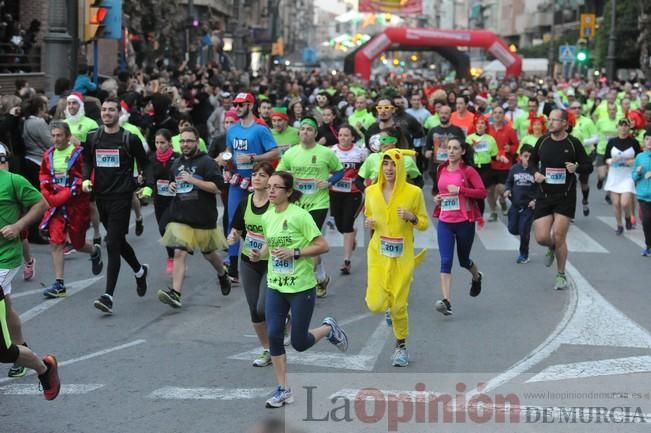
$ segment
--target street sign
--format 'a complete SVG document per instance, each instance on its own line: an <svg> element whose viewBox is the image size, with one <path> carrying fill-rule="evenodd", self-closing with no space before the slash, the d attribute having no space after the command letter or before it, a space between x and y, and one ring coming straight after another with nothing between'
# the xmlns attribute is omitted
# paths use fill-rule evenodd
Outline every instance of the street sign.
<svg viewBox="0 0 651 433"><path fill-rule="evenodd" d="M587 39L593 39L595 35L596 27L596 14L580 14L580 37Z"/></svg>
<svg viewBox="0 0 651 433"><path fill-rule="evenodd" d="M559 46L559 62L564 63L570 63L574 62L576 53L576 45L566 45L568 44Z"/></svg>

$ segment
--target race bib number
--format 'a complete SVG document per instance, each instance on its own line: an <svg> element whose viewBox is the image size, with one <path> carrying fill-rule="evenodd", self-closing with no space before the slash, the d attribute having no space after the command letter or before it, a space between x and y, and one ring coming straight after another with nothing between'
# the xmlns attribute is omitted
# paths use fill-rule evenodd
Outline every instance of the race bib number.
<svg viewBox="0 0 651 433"><path fill-rule="evenodd" d="M175 194L171 192L170 193L169 186L170 182L166 180L159 179L156 184L157 190L157 194L161 196L174 196Z"/></svg>
<svg viewBox="0 0 651 433"><path fill-rule="evenodd" d="M545 179L546 183L551 184L566 184L566 168L546 168L545 175Z"/></svg>
<svg viewBox="0 0 651 433"><path fill-rule="evenodd" d="M296 187L301 193L308 195L315 194L317 191L317 181L314 179L300 179L296 178Z"/></svg>
<svg viewBox="0 0 651 433"><path fill-rule="evenodd" d="M334 184L332 187L333 192L334 191L341 192L351 192L352 190L352 180L350 180L342 179Z"/></svg>
<svg viewBox="0 0 651 433"><path fill-rule="evenodd" d="M381 236L380 239L380 254L386 257L395 258L403 256L404 246L404 238L396 238Z"/></svg>
<svg viewBox="0 0 651 433"><path fill-rule="evenodd" d="M194 187L195 186L191 184L182 180L182 177L178 176L175 178L176 182L176 192L177 194L181 194L188 193L192 191Z"/></svg>
<svg viewBox="0 0 651 433"><path fill-rule="evenodd" d="M282 259L277 257L271 256L272 271L275 273L284 274L294 274L294 258Z"/></svg>
<svg viewBox="0 0 651 433"><path fill-rule="evenodd" d="M238 161L237 166L238 169L250 170L254 167L255 163L249 162L243 163L239 163ZM249 158L249 153L240 152L236 152L235 155L236 160L239 155L245 155Z"/></svg>
<svg viewBox="0 0 651 433"><path fill-rule="evenodd" d="M454 211L459 211L460 209L460 203L458 194L453 196L447 196L442 198L441 205L441 211L443 212Z"/></svg>
<svg viewBox="0 0 651 433"><path fill-rule="evenodd" d="M55 173L54 178L54 183L58 186L64 187L66 186L67 178L66 173Z"/></svg>
<svg viewBox="0 0 651 433"><path fill-rule="evenodd" d="M245 245L248 249L253 250L259 251L266 245L266 241L263 235L258 233L247 231L247 233L244 241Z"/></svg>
<svg viewBox="0 0 651 433"><path fill-rule="evenodd" d="M476 152L487 152L488 150L488 146L487 142L483 141L481 141L474 144L474 148Z"/></svg>
<svg viewBox="0 0 651 433"><path fill-rule="evenodd" d="M96 166L104 168L115 168L120 167L120 156L119 149L96 149Z"/></svg>
<svg viewBox="0 0 651 433"><path fill-rule="evenodd" d="M439 149L436 155L436 159L439 161L447 161L448 159L448 154L446 150L440 149Z"/></svg>

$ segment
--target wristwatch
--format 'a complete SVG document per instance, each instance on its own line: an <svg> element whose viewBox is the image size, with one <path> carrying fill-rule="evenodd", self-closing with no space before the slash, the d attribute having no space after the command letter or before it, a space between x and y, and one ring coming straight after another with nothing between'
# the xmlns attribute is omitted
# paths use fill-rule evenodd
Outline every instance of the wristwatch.
<svg viewBox="0 0 651 433"><path fill-rule="evenodd" d="M294 259L299 259L301 256L300 248L295 248L294 251L294 256L293 254Z"/></svg>

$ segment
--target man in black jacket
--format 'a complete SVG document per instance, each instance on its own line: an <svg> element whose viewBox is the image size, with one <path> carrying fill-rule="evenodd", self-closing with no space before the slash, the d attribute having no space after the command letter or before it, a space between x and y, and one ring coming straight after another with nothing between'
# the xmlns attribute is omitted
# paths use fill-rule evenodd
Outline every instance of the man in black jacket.
<svg viewBox="0 0 651 433"><path fill-rule="evenodd" d="M113 296L121 265L120 257L124 258L135 274L138 296L144 296L147 289L147 281L148 265L141 265L127 239L131 209L132 195L137 186L133 173L134 161L142 170L146 169L148 162L145 151L139 138L119 126L120 102L117 98L108 97L101 106L101 115L103 126L89 133L85 145L83 180L83 190L87 192L93 191L96 199L101 221L107 231L106 242L108 257L106 291L94 303L94 307L107 314L112 314Z"/></svg>

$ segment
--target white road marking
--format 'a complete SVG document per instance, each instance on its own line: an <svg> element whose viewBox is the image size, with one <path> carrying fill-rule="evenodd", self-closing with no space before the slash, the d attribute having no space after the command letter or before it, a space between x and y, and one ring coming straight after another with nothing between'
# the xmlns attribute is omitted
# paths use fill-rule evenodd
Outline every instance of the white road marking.
<svg viewBox="0 0 651 433"><path fill-rule="evenodd" d="M512 251L517 252L519 248L519 240L508 232L507 227L499 220L495 222L486 222L483 228L476 232L485 249L497 251Z"/></svg>
<svg viewBox="0 0 651 433"><path fill-rule="evenodd" d="M630 357L583 362L553 365L545 369L527 381L527 383L573 379L577 379L593 377L619 375L651 372L651 356L637 356L635 357Z"/></svg>
<svg viewBox="0 0 651 433"><path fill-rule="evenodd" d="M528 355L501 374L488 381L483 392L490 391L528 371L551 355L564 344L572 345L642 348L651 349L651 334L616 308L600 295L574 266L568 261L566 265L566 272L572 283L569 292L569 301L562 319L556 328L548 338ZM586 365L593 365L592 370L604 376L604 360L599 361L588 361ZM479 391L475 390L467 394L469 399Z"/></svg>
<svg viewBox="0 0 651 433"><path fill-rule="evenodd" d="M288 364L301 365L316 366L339 369L363 371L373 371L378 358L391 334L391 328L382 320L373 333L368 339L359 353L354 355L339 353L329 353L309 351L299 353L288 347L287 354ZM229 359L241 360L249 362L259 356L259 348L233 355ZM325 339L322 344L327 342Z"/></svg>
<svg viewBox="0 0 651 433"><path fill-rule="evenodd" d="M39 289L34 289L26 291L23 291L18 293L12 292L11 297L11 299L15 299L36 294L42 294L44 290L45 289L41 288Z"/></svg>
<svg viewBox="0 0 651 433"><path fill-rule="evenodd" d="M57 304L65 300L66 298L56 298L58 299L47 300L21 314L20 318L23 324L43 313ZM74 282L67 284L67 297L72 296L77 293L92 285L104 277L99 276L88 279Z"/></svg>
<svg viewBox="0 0 651 433"><path fill-rule="evenodd" d="M646 246L644 238L644 234L641 228L640 229L641 222L638 222L636 229L632 230L624 230L624 236L635 243L642 248L646 248ZM614 230L616 229L616 223L614 217L605 217L601 216L603 217L598 217L599 220L610 227Z"/></svg>
<svg viewBox="0 0 651 433"><path fill-rule="evenodd" d="M148 398L153 399L182 400L237 400L246 399L267 398L273 390L270 388L239 388L235 389L215 388L193 388L171 387L172 386L158 389L149 394Z"/></svg>
<svg viewBox="0 0 651 433"><path fill-rule="evenodd" d="M147 341L143 339L140 339L124 344L92 353L76 358L74 358L58 363L58 367L63 367L80 362L91 359L111 353L117 351L133 347L142 344ZM16 379L13 378L1 378L0 383L5 383ZM26 375L34 375L35 371L30 369Z"/></svg>
<svg viewBox="0 0 651 433"><path fill-rule="evenodd" d="M569 229L567 237L567 247L570 252L597 253L609 253L609 251L574 224Z"/></svg>
<svg viewBox="0 0 651 433"><path fill-rule="evenodd" d="M41 395L43 391L39 389L39 386L35 384L12 384L0 387L0 395L22 396L23 395ZM83 395L98 390L106 385L101 384L72 384L62 383L60 393L60 395Z"/></svg>
<svg viewBox="0 0 651 433"><path fill-rule="evenodd" d="M350 324L367 318L373 316L373 314L371 313L363 313L352 317L342 321L338 321L339 325L344 326L348 325ZM257 338L257 334L244 334L243 337L246 338Z"/></svg>

